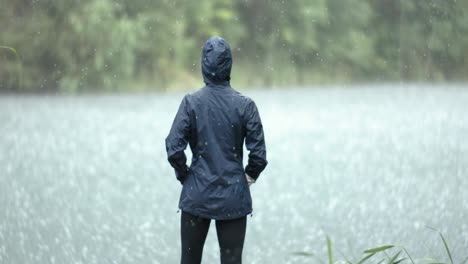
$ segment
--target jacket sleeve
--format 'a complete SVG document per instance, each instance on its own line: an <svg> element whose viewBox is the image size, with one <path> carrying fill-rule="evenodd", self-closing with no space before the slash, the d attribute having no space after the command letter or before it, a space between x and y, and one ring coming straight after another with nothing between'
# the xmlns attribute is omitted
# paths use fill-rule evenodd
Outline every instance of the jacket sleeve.
<svg viewBox="0 0 468 264"><path fill-rule="evenodd" d="M183 99L180 105L173 122L169 134L166 138L165 142L166 146L167 157L170 164L174 169L177 180L183 183L188 174L189 168L186 163L187 159L185 154L185 150L189 141L190 135L190 118L188 109L187 94Z"/></svg>
<svg viewBox="0 0 468 264"><path fill-rule="evenodd" d="M264 170L268 163L266 159L266 149L263 128L260 116L255 102L252 99L248 104L246 110L246 132L245 141L246 147L249 152L248 159L248 163L245 168L245 173L256 180L259 176L262 171Z"/></svg>

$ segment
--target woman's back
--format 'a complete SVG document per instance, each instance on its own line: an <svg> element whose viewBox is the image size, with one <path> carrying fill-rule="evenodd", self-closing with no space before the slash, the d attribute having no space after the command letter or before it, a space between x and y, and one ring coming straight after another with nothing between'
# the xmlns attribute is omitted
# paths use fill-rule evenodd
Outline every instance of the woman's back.
<svg viewBox="0 0 468 264"><path fill-rule="evenodd" d="M229 86L207 86L185 96L182 103L187 119L190 124L188 141L193 155L191 164L186 178L183 182L184 187L181 194L179 206L182 210L198 215L214 219L231 219L246 215L252 212L252 203L249 189L245 177L243 163L243 149L244 139L248 136L248 141L255 141L255 146L261 146L255 150L255 158L266 165L266 160L263 135L260 118L253 101L249 98L239 93Z"/></svg>

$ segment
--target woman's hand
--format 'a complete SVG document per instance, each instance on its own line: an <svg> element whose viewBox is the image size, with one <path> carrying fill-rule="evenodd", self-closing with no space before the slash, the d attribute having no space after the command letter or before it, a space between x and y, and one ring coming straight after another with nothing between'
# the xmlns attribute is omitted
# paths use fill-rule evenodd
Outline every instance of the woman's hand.
<svg viewBox="0 0 468 264"><path fill-rule="evenodd" d="M254 182L255 184L255 179L254 179L248 175L246 174L245 173L248 184L249 188Z"/></svg>

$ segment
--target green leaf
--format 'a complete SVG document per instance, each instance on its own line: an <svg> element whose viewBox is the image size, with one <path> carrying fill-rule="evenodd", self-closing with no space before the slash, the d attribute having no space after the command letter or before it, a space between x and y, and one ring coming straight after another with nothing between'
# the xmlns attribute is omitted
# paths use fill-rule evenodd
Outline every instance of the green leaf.
<svg viewBox="0 0 468 264"><path fill-rule="evenodd" d="M377 253L394 247L394 245L384 245L386 246L382 246L370 249L365 250L364 253Z"/></svg>

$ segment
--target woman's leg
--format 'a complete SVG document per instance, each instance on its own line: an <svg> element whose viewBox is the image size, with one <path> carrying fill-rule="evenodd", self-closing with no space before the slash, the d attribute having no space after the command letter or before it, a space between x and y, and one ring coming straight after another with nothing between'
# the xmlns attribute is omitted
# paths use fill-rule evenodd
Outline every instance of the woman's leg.
<svg viewBox="0 0 468 264"><path fill-rule="evenodd" d="M229 220L217 220L216 223L217 235L220 248L221 258L221 264L242 264L242 253L246 230L246 216L237 219Z"/></svg>
<svg viewBox="0 0 468 264"><path fill-rule="evenodd" d="M181 218L181 264L200 264L201 262L204 244L206 239L210 224L211 220L192 215L188 213L182 211Z"/></svg>

